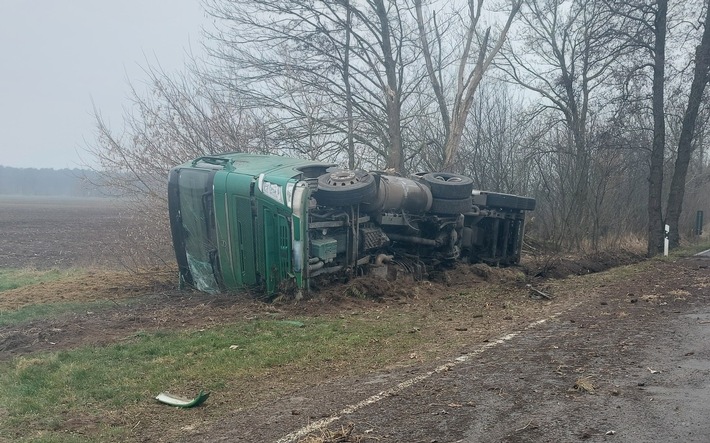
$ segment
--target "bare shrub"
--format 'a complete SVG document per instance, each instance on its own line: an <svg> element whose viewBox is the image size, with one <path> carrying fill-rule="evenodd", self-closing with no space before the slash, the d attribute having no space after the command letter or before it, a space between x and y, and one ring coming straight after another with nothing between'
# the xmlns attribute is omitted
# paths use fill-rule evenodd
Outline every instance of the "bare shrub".
<svg viewBox="0 0 710 443"><path fill-rule="evenodd" d="M258 151L261 145L258 119L252 114L239 107L239 101L227 95L218 97L215 87L204 83L197 74L186 74L173 78L156 69L148 68L149 87L145 94L131 86L132 107L125 112L123 130L114 131L99 111L95 110L97 136L95 141L86 147L87 153L93 158L95 166L91 168L100 177L97 184L109 193L126 201L132 221L126 227L125 250L119 252L127 258L127 267L137 268L172 261L172 252L167 205L167 176L172 167L199 156L226 151Z"/></svg>

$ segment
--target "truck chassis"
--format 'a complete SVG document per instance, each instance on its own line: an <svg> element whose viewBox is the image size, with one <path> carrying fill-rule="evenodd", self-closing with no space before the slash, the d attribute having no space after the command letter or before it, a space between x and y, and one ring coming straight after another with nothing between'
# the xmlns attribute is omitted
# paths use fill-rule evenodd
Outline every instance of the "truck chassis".
<svg viewBox="0 0 710 443"><path fill-rule="evenodd" d="M340 169L336 165L286 157L231 153L199 158L171 169L168 180L168 204L173 242L181 283L208 292L251 290L271 296L286 290L308 291L313 280L329 274L359 275L370 272L384 277L392 274L392 269L402 270L422 279L431 268L462 261L506 265L517 264L520 259L526 212L535 209L535 200L527 197L475 190L469 177L445 172L419 173L404 177L384 172Z"/></svg>

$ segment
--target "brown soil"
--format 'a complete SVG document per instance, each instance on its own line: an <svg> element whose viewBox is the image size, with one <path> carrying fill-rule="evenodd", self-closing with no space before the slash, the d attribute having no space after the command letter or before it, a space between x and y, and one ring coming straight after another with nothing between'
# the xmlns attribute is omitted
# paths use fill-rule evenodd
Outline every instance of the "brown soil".
<svg viewBox="0 0 710 443"><path fill-rule="evenodd" d="M32 268L41 269L83 267L119 269L133 268L136 264L134 253L137 244L149 242L151 237L161 239L148 256L144 255L140 265L159 264L172 259L169 242L163 241L166 233L146 231L147 227L139 223L130 205L123 201L105 198L78 198L31 196L0 196L0 230L2 238L0 246L0 268Z"/></svg>
<svg viewBox="0 0 710 443"><path fill-rule="evenodd" d="M438 298L453 293L467 292L483 285L503 285L511 291L522 291L527 287L526 268L496 268L481 264L466 265L462 264L449 269L432 270L427 280L415 281L409 276L402 275L391 281L371 276L358 277L348 281L331 281L316 289L304 303L294 303L287 299L271 304L259 301L251 294L232 294L210 295L194 291L183 291L176 289L176 270L157 268L141 272L96 270L55 282L48 282L5 291L0 299L0 312L14 310L27 306L67 302L103 302L90 312L74 312L54 317L50 320L34 320L19 326L0 327L0 361L39 351L58 350L89 344L98 345L105 344L131 336L137 332L183 328L198 325L204 326L204 319L209 318L212 325L225 324L236 318L250 317L277 306L284 316L302 315L314 316L352 309L366 310L379 305L375 301L385 299L390 301L403 300L419 309L424 309ZM591 272L588 267L558 265L554 273ZM606 255L606 267L613 261ZM613 264L623 264L617 260Z"/></svg>
<svg viewBox="0 0 710 443"><path fill-rule="evenodd" d="M710 272L704 258L646 262L623 277L595 273L613 266L638 261L640 257L626 253L607 253L583 258L527 258L520 268L499 269L481 265L460 265L453 269L432 271L427 281L415 281L403 275L392 281L372 277L329 283L304 302L263 303L245 295L211 295L175 290L174 271L156 268L144 273L99 269L60 283L46 283L1 293L0 313L29 305L71 301L97 301L96 307L0 328L0 361L38 352L113 343L142 331L205 327L268 314L285 318L357 312L374 317L385 308L420 316L430 349L421 349L395 367L373 369L368 374L343 372L305 374L298 384L290 385L288 380L275 380L253 407L241 409L216 392L205 405L189 413L146 406L141 424L131 431L132 441L257 441L350 442L607 441L618 433L620 441L699 441L710 432L700 409L678 399L695 393L697 403L710 399L703 376L710 373L710 344L702 326L710 316ZM10 217L0 206L0 224L21 239L0 245L0 267L78 265L87 258L96 263L106 237L95 232L111 232L121 217L73 225L81 231L64 228L51 234L60 243L46 244L39 232L48 225L23 224L30 233L15 225L25 217L15 210ZM92 417L67 417L65 429L91 435ZM391 391L369 405L365 401L417 377L424 377L407 388ZM481 293L474 305L451 294ZM76 244L76 252L59 254L53 247ZM325 419L323 427L303 430L305 426ZM541 297L525 285L530 285L551 298ZM570 275L590 275L583 278L558 278ZM513 331L516 337L496 342ZM175 418L184 423L174 427Z"/></svg>

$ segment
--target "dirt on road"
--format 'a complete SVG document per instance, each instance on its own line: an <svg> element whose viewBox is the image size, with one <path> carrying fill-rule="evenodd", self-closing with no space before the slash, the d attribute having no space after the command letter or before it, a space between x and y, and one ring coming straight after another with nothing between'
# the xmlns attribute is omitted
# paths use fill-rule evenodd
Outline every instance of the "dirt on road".
<svg viewBox="0 0 710 443"><path fill-rule="evenodd" d="M556 298L545 302L550 309L525 325L513 324L493 337L473 341L439 362L371 373L361 377L336 380L296 392L250 410L236 411L226 420L190 437L202 441L258 441L447 442L554 442L583 441L656 442L707 442L710 437L710 423L707 419L710 401L710 273L707 258L687 258L674 261L647 263L643 271L607 280L601 276L558 281L547 288Z"/></svg>

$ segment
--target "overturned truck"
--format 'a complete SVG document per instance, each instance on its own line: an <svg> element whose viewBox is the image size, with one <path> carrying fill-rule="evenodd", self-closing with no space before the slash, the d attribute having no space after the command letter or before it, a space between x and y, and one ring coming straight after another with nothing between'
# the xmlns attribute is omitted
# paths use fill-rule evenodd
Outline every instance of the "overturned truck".
<svg viewBox="0 0 710 443"><path fill-rule="evenodd" d="M386 276L403 271L422 279L430 269L457 261L516 264L520 259L526 211L535 209L535 200L527 197L475 190L470 177L449 173L416 173L407 178L388 173L340 169L334 164L276 156L231 153L201 157L172 169L168 181L168 202L172 236L181 283L208 292L253 290L270 295L289 290L307 292L313 280L327 274L339 273L357 275L372 272Z"/></svg>

